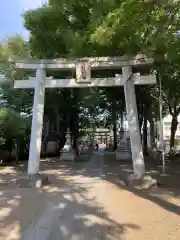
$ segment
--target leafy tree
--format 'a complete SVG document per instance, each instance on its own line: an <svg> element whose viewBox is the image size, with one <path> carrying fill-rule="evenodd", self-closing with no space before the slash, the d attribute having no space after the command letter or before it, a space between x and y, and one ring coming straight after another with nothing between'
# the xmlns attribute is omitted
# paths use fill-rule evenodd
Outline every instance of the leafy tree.
<svg viewBox="0 0 180 240"><path fill-rule="evenodd" d="M93 5L91 1L85 2L82 1L75 4L69 1L66 1L60 4L56 1L49 1L49 4L37 10L24 13L25 25L31 32L30 39L30 43L32 55L39 58L74 57L90 55L91 50L90 49L87 41L88 37L87 30L91 12L89 11ZM73 134L73 139L76 139L78 134L78 127L83 127L82 120L87 118L85 115L86 110L88 110L88 114L93 112L92 107L88 108L87 106L89 101L87 98L90 92L89 90L64 89L47 91L46 99L48 99L49 106L45 107L45 114L49 115L50 108L61 116L61 130L64 134L69 123ZM75 73L70 72L66 74L63 72L64 78L72 77ZM91 98L91 106L97 105L97 98ZM52 73L56 77L62 78L62 73ZM83 121L88 124L90 121Z"/></svg>
<svg viewBox="0 0 180 240"><path fill-rule="evenodd" d="M111 45L115 45L118 51L122 53L135 54L139 52L151 53L157 62L157 63L154 67L158 73L163 82L163 89L165 97L165 109L169 108L169 112L172 116L172 121L170 147L174 147L174 138L177 127L177 117L179 113L179 98L176 86L180 85L179 84L178 76L179 78L179 56L178 52L180 44L179 32L180 18L179 12L180 6L180 1L170 1L172 0L157 2L159 1L147 1L124 0L120 1L112 1L111 8L103 16L100 14L97 21L94 21L90 39L92 43L99 44L104 47ZM150 93L145 97L143 102L146 102L146 108L148 101L148 95L152 95ZM139 100L139 112L144 108L142 104L141 105ZM145 121L147 113L142 114L142 116ZM141 123L141 116L139 115ZM144 137L145 142L147 138Z"/></svg>
<svg viewBox="0 0 180 240"><path fill-rule="evenodd" d="M175 145L175 136L178 124L178 119L177 121L178 116L180 113L180 91L178 90L180 86L180 79L179 81L180 75L180 69L179 65L180 61L180 57L177 62L173 61L173 62L168 61L162 65L160 69L159 70L159 76L162 80L163 94L163 98L165 107L168 108L170 115L172 116L171 129L170 146L170 148L172 151Z"/></svg>
<svg viewBox="0 0 180 240"><path fill-rule="evenodd" d="M24 130L26 127L27 120L23 117L21 116L17 113L10 109L5 108L1 108L0 111L0 125L1 133L3 133L3 137L4 136L7 138L12 138L22 134L24 131Z"/></svg>
<svg viewBox="0 0 180 240"><path fill-rule="evenodd" d="M163 76L164 67L163 62L167 56L173 57L177 55L177 46L179 46L179 37L178 33L180 20L179 15L180 4L179 1L173 1L169 0L164 2L127 0L115 1L97 0L98 1L86 0L77 1L71 0L63 0L60 5L59 0L49 0L49 2L41 8L37 10L29 11L24 13L25 25L30 32L30 40L31 52L33 56L41 58L72 57L95 56L134 54L141 52L148 54L151 53L157 62L153 68L162 76L163 84L163 88L169 89L164 82L168 79ZM111 103L115 103L114 106L117 105L117 97L111 99L110 95L111 89L104 92L98 90L94 96L88 99L90 91L85 102L83 100L84 108L80 107L80 103L82 103L82 99L78 99L75 108L79 116L83 114L79 112L86 112L86 104L91 103L91 107L88 108L88 115L96 116L105 109L110 114L110 109ZM148 104L153 102L151 95L156 89L147 88L145 93L143 89L139 92L137 99L140 125L144 122L144 142L146 146L147 118L151 123L157 113L157 109L156 104ZM56 102L60 102L65 97L66 91L61 90ZM63 106L59 108L59 112L65 112ZM152 111L147 112L147 104ZM80 97L85 96L81 92ZM143 95L143 103L141 97ZM103 100L106 104L102 104ZM176 78L173 78L174 83Z"/></svg>
<svg viewBox="0 0 180 240"><path fill-rule="evenodd" d="M174 1L168 0L163 2L153 1L120 0L122 1L112 1L111 8L103 15L96 16L98 20L92 23L96 24L96 26L93 26L91 37L91 41L106 46L113 44L117 47L118 51L122 53L131 53L143 52L147 53L149 52L157 54L163 54L167 51L171 51L172 47L174 50L174 42L176 39L176 34L179 30L179 26L180 20L179 13L180 5L179 1ZM99 5L103 2L103 3L108 1L101 1ZM101 11L98 7L97 11Z"/></svg>
<svg viewBox="0 0 180 240"><path fill-rule="evenodd" d="M5 108L1 108L0 111L0 151L2 156L2 150L6 150L11 154L14 144L13 139L16 139L16 141L18 144L19 145L23 139L27 144L27 135L26 137L28 126L29 128L29 122L27 118L23 117L16 112L11 109Z"/></svg>
<svg viewBox="0 0 180 240"><path fill-rule="evenodd" d="M33 90L13 89L14 79L20 79L27 76L32 73L21 69L16 69L14 64L14 60L20 58L25 58L30 57L29 46L28 42L26 42L23 38L18 35L9 38L5 41L0 44L0 57L2 60L0 64L1 81L0 96L1 97L0 102L1 106L4 107L11 108L18 112L23 112L29 114L31 113L32 107L32 102Z"/></svg>

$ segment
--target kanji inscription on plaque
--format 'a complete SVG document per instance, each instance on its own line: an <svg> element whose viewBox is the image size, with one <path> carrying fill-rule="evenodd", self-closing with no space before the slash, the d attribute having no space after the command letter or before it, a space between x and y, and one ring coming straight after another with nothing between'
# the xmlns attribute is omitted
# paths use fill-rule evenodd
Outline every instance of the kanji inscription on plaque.
<svg viewBox="0 0 180 240"><path fill-rule="evenodd" d="M89 63L85 61L81 61L83 62L78 62L76 65L76 78L77 82L81 83L90 82L91 78L91 68Z"/></svg>

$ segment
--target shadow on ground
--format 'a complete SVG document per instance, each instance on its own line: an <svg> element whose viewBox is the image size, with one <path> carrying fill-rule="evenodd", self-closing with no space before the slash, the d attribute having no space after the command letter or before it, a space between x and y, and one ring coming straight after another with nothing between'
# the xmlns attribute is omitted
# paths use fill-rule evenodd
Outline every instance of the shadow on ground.
<svg viewBox="0 0 180 240"><path fill-rule="evenodd" d="M1 183L0 184L0 239L16 240L17 239L25 239L24 232L27 232L29 227L33 228L38 222L38 216L42 216L49 205L56 211L56 224L53 225L53 230L49 239L77 239L79 240L84 239L88 240L103 239L110 239L114 240L119 239L130 229L139 230L137 225L129 223L118 223L109 218L107 213L104 211L103 206L99 205L95 197L89 196L89 191L92 186L88 179L95 179L100 176L102 169L102 162L96 163L92 162L86 163L71 163L61 164L57 163L51 164L41 163L41 171L47 173L51 182L51 186L47 186L42 189L21 189L16 186L15 181L24 169L23 164L17 168L13 167L2 171L0 174ZM75 176L80 182L76 181L72 178ZM82 184L82 180L87 178L87 181ZM42 226L38 226L39 229L44 227ZM56 168L56 173L54 172Z"/></svg>
<svg viewBox="0 0 180 240"><path fill-rule="evenodd" d="M124 181L130 173L133 173L131 161L112 162L111 159L105 157L104 163L104 167L103 171L105 180L114 184L120 188L131 192L137 196L143 198L152 202L158 205L168 211L180 215L180 182L179 178L180 174L180 170L171 168L167 169L167 174L163 176L160 172L160 169L153 167L152 164L148 164L146 167L148 175L149 174L158 181L158 189L141 190L135 189L125 185Z"/></svg>
<svg viewBox="0 0 180 240"><path fill-rule="evenodd" d="M10 167L2 169L0 173L0 239L16 240L17 239L25 239L23 234L31 227L36 226L38 222L38 216L42 216L49 205L56 213L56 222L53 226L53 230L49 239L76 239L80 240L82 239L91 240L100 239L115 240L124 239L124 236L129 230L140 231L140 227L135 224L127 222L121 224L111 219L108 214L98 202L95 196L90 196L89 193L91 190L93 181L96 182L104 180L116 185L120 189L132 192L134 195L152 202L172 213L180 215L180 209L179 202L174 202L173 198L180 199L179 187L177 179L179 173L177 169L175 176L173 171L169 168L169 174L163 177L153 168L149 167L149 173L159 179L162 184L158 189L144 190L134 190L124 185L123 181L128 174L132 172L132 166L131 162L113 162L109 159L97 161L92 157L92 161L86 162L67 163L51 162L41 162L41 171L49 175L51 185L47 186L42 189L22 189L17 187L15 181L26 167L23 163L16 167ZM39 226L41 229L43 226Z"/></svg>

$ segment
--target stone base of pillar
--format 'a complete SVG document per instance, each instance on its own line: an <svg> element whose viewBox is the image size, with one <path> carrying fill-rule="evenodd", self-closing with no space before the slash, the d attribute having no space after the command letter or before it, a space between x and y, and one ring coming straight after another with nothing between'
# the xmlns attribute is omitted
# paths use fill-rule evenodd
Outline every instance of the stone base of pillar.
<svg viewBox="0 0 180 240"><path fill-rule="evenodd" d="M138 175L132 174L131 175L130 174L126 180L125 179L125 184L128 186L132 187L136 189L145 189L156 188L157 186L157 180L152 178L151 176L146 174L141 177L136 176Z"/></svg>
<svg viewBox="0 0 180 240"><path fill-rule="evenodd" d="M76 157L76 153L75 150L70 150L72 151L64 152L62 151L60 156L60 160L63 161L74 161Z"/></svg>
<svg viewBox="0 0 180 240"><path fill-rule="evenodd" d="M24 175L19 178L16 182L16 185L17 183L18 187L23 188L40 188L51 183L49 182L48 177L47 175L35 174L27 174L29 175Z"/></svg>

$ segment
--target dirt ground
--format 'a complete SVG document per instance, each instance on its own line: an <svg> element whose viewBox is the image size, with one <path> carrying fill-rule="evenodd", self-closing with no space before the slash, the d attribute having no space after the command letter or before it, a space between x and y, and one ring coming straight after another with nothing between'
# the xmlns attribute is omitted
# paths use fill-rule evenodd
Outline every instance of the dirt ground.
<svg viewBox="0 0 180 240"><path fill-rule="evenodd" d="M170 169L168 174L164 176L149 168L150 174L154 175L159 179L161 183L158 189L148 190L136 190L128 188L124 185L123 180L124 176L131 171L131 164L128 162L114 162L104 157L103 153L94 153L89 162L69 163L64 163L54 162L48 163L44 161L41 162L41 173L48 174L51 184L41 189L32 189L18 188L15 181L25 168L22 163L17 167L5 167L0 170L0 239L4 240L31 239L35 240L43 239L60 240L58 239L73 240L132 240L161 240L176 240L180 239L180 199L178 175L177 170L172 181L172 169Z"/></svg>

